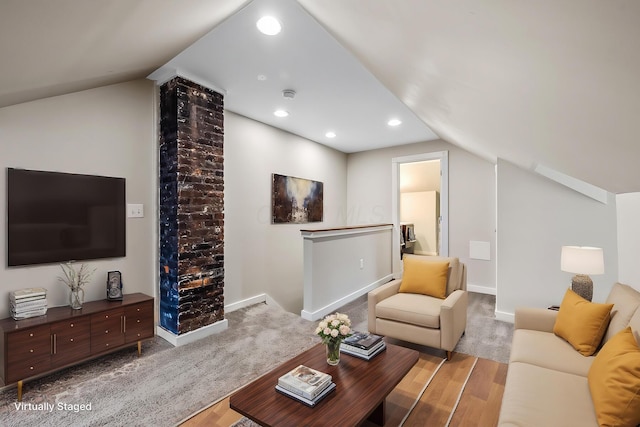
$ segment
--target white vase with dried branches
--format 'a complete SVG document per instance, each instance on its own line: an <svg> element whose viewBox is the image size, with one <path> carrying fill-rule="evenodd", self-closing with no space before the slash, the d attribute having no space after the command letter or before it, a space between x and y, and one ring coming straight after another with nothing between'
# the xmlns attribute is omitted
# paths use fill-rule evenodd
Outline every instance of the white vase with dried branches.
<svg viewBox="0 0 640 427"><path fill-rule="evenodd" d="M96 269L90 269L84 264L80 264L80 267L77 271L72 262L68 262L60 265L64 275L65 276L59 276L58 280L62 282L70 288L70 306L74 309L81 309L84 299L84 287L89 281Z"/></svg>

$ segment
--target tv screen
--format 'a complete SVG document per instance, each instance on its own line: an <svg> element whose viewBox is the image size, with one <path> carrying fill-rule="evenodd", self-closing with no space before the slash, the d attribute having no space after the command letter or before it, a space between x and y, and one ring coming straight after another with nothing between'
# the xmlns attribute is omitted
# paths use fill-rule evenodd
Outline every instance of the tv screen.
<svg viewBox="0 0 640 427"><path fill-rule="evenodd" d="M125 179L120 178L7 168L7 265L14 266L106 258L126 256L126 224Z"/></svg>

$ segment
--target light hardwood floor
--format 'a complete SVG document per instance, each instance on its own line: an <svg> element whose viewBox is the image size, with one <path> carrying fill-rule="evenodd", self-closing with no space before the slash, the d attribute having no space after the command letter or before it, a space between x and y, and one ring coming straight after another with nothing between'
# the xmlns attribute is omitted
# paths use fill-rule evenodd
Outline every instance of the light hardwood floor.
<svg viewBox="0 0 640 427"><path fill-rule="evenodd" d="M386 426L393 427L400 424L435 371L437 372L405 422L404 426L423 426L427 425L440 426L446 425L453 409L456 408L451 419L450 426L479 427L496 426L506 378L507 365L493 361L474 357L456 353L450 361L446 362L438 369L442 358L422 352L417 363L389 395L386 402ZM229 408L228 397L183 423L180 427L228 427L243 417ZM365 422L362 427L370 427L375 424Z"/></svg>

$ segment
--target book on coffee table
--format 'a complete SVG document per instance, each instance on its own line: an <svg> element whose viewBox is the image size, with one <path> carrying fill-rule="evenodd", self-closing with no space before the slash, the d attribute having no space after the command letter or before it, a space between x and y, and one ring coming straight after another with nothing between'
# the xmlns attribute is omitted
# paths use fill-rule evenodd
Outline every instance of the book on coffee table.
<svg viewBox="0 0 640 427"><path fill-rule="evenodd" d="M303 365L300 365L282 376L278 380L278 386L283 389L309 400L313 400L327 388L331 383L332 379L331 375L316 370Z"/></svg>
<svg viewBox="0 0 640 427"><path fill-rule="evenodd" d="M336 383L331 382L313 399L308 399L304 397L294 393L278 385L275 386L275 389L279 392L308 406L312 407L322 400L322 399L336 388Z"/></svg>
<svg viewBox="0 0 640 427"><path fill-rule="evenodd" d="M341 346L340 351L345 354L356 357L366 360L370 360L382 352L386 349L386 345L383 340L380 343L368 351L364 351L356 347L345 346Z"/></svg>
<svg viewBox="0 0 640 427"><path fill-rule="evenodd" d="M356 347L365 350L369 350L380 343L382 340L382 336L374 334L367 332L362 332L354 331L350 336L343 340L342 344L347 345L352 347Z"/></svg>

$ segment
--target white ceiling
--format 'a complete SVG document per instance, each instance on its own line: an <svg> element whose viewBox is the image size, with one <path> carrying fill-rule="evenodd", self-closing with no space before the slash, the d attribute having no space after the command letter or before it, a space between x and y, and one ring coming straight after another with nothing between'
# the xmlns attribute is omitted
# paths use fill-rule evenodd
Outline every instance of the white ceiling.
<svg viewBox="0 0 640 427"><path fill-rule="evenodd" d="M225 92L225 108L231 111L348 153L416 142L439 139L417 116L389 91L351 54L346 50L294 0L255 0L220 24L209 33L152 74L150 78L162 82L177 74ZM282 24L282 31L274 36L263 35L256 27L256 22L265 15L275 17ZM296 94L294 100L284 99L282 91L291 88ZM286 110L290 115L285 118L278 118L272 113L277 109ZM392 117L401 120L401 126L391 127L386 124ZM327 131L335 132L336 138L325 137Z"/></svg>
<svg viewBox="0 0 640 427"><path fill-rule="evenodd" d="M260 6L243 0L103 0L95 3L82 0L0 0L0 107L36 99L148 76L213 29L224 35L217 49L230 60L211 63L221 78L215 85L226 91L227 108L240 111L240 104L268 104L265 98L277 99L286 82L299 92L292 104L288 131L312 135L325 132L322 120L334 110L347 106L334 122L344 126L358 122L357 128L339 127L335 132L346 139L365 128L373 128L382 122L370 108L373 103L385 117L400 108L390 94L410 109L405 125L414 118L426 141L432 138L429 128L441 138L492 161L502 158L532 170L539 164L616 193L640 191L640 138L634 124L640 111L640 50L636 46L640 37L640 2L635 0L459 0L400 0L395 2L363 0L297 0L313 19L303 14L292 0L272 2L286 7L284 22L280 42L293 44L285 50L295 55L287 60L275 56L264 38L259 44L260 70L251 68L225 45L249 48L248 18L239 34L226 33L235 19ZM353 104L345 90L355 90L381 81L372 98L360 98L361 104ZM355 137L343 151L357 151L378 146L375 138ZM255 88L247 93L223 77L241 73ZM315 76L302 67L312 63L321 76L332 75L330 88L321 86ZM315 102L315 118L300 110L305 102L326 97L330 108ZM316 21L353 56L346 55L312 20ZM256 75L266 74L268 85L260 85ZM393 137L387 139L383 130L375 135L393 145ZM295 119L315 124L315 128L295 124ZM295 40L286 39L288 30L295 31ZM365 126L355 117L363 110ZM353 72L360 77L345 78L345 72ZM319 54L332 57L329 64ZM257 120L272 120L268 115Z"/></svg>

